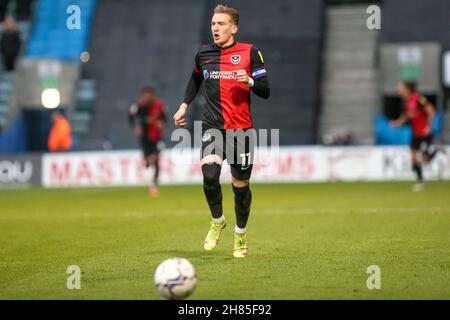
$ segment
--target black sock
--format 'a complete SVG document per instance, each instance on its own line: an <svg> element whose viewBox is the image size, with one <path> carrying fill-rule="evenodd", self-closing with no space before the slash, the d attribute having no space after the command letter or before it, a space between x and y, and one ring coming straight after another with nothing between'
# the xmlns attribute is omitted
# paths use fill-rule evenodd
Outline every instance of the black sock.
<svg viewBox="0 0 450 320"><path fill-rule="evenodd" d="M418 163L414 163L416 164L413 164L413 170L416 172L417 178L419 182L423 182L422 170L422 166Z"/></svg>
<svg viewBox="0 0 450 320"><path fill-rule="evenodd" d="M246 227L250 211L251 202L252 200L252 196L251 191L249 185L240 188L233 186L233 190L235 197L235 203L236 223L238 227L242 229Z"/></svg>
<svg viewBox="0 0 450 320"><path fill-rule="evenodd" d="M159 172L159 161L155 161L154 166L155 170L154 173L154 180L153 178L154 185L157 185L158 184Z"/></svg>
<svg viewBox="0 0 450 320"><path fill-rule="evenodd" d="M222 215L222 194L221 187L220 183L216 183L218 184L214 186L210 186L204 185L204 193L205 195L213 218L217 219L221 217Z"/></svg>
<svg viewBox="0 0 450 320"><path fill-rule="evenodd" d="M203 178L203 187L205 196L213 218L217 219L222 216L222 193L221 186L219 181L221 166L215 163L210 164L205 164L202 166Z"/></svg>

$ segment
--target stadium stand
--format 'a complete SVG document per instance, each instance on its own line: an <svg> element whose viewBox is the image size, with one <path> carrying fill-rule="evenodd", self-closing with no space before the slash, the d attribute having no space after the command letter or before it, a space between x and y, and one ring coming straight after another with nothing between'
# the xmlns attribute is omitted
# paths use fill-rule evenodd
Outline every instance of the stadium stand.
<svg viewBox="0 0 450 320"><path fill-rule="evenodd" d="M403 42L432 41L437 41L441 43L445 49L450 50L450 34L448 31L448 24L450 17L450 2L446 0L432 0L428 1L416 0L409 0L407 3L393 0L383 0L383 27L380 34L380 43ZM427 19L424 22L424 16L426 17L427 13L432 13L432 19Z"/></svg>
<svg viewBox="0 0 450 320"><path fill-rule="evenodd" d="M366 26L366 11L367 5L352 5L331 6L326 8L326 28L324 39L322 86L321 94L322 100L319 131L322 141L332 140L329 136L350 134L354 142L366 144L373 143L373 116L378 108L377 71L375 63L377 43L377 30L369 30Z"/></svg>
<svg viewBox="0 0 450 320"><path fill-rule="evenodd" d="M78 134L82 134L88 132L90 123L91 122L94 110L94 106L96 99L96 85L95 81L88 79L83 79L78 82L77 90L75 94L76 96L76 100L75 109L72 113L70 119L74 133Z"/></svg>
<svg viewBox="0 0 450 320"><path fill-rule="evenodd" d="M1 152L38 151L46 150L46 142L50 125L50 111L43 109L40 102L41 87L52 83L61 86L63 103L61 109L71 109L68 101L72 101L70 86L78 80L77 71L80 59L80 53L86 49L91 17L95 7L95 0L63 1L56 2L45 0L36 1L32 16L33 26L31 27L31 21L21 20L18 25L23 41L23 54L14 74L6 76L0 76L0 103L7 104L9 113L6 131L0 137ZM60 79L43 79L37 75L43 61L50 61L66 64L60 68L62 73ZM66 22L71 12L67 8L74 4L79 5L81 22L79 30L68 28ZM70 114L72 110L61 110ZM35 82L39 86L32 86Z"/></svg>
<svg viewBox="0 0 450 320"><path fill-rule="evenodd" d="M184 94L185 85L190 74L196 49L201 42L211 42L209 22L215 3L206 1L146 1L134 0L121 4L106 0L99 3L94 24L90 51L94 60L86 67L86 74L98 83L98 101L91 129L85 142L85 148L97 148L107 134L114 134L113 148L123 148L136 147L135 138L124 123L128 107L138 95L140 86L147 84L154 85L159 96L166 101L169 113L175 112ZM272 88L272 98L268 101L257 100L253 114L256 128L280 128L283 132L281 144L313 143L315 138L315 116L318 105L321 27L321 2L291 1L275 2L261 6L259 1L239 2L241 21L238 41L255 43L266 57ZM201 96L194 102L198 105L190 116L191 120L200 119L202 111ZM133 24L121 25L111 25L110 21L129 21L133 19ZM257 18L253 14L255 6L259 8ZM102 56L101 61L95 61L95 56ZM229 1L230 6L237 5L236 1ZM171 122L166 133L173 127Z"/></svg>
<svg viewBox="0 0 450 320"><path fill-rule="evenodd" d="M25 58L29 67L34 65L34 68L26 68L21 74L21 89L27 91L26 87L33 78L39 83L41 88L56 86L62 94L61 111L69 117L70 121L74 121L76 129L74 133L76 139L80 128L86 127L90 119L77 112L77 106L73 107L72 101L79 102L78 95L87 96L83 92L86 86L82 85L83 79L79 79L80 67L80 55L87 47L92 16L95 10L96 0L60 1L56 2L47 0L39 0L36 4L33 28ZM29 150L46 150L46 141L51 126L50 119L51 111L43 109L41 105L36 103L36 98L34 94L34 99L19 102L18 105L26 121ZM45 65L56 64L59 70L59 75L55 77L41 75L39 70L43 67L45 61ZM79 6L80 28L73 28L68 25L69 16L75 12L73 5ZM81 81L78 92L69 88L76 87L77 80ZM88 92L88 96L96 96ZM28 88L28 92L33 91Z"/></svg>
<svg viewBox="0 0 450 320"><path fill-rule="evenodd" d="M0 153L14 153L26 151L27 146L24 135L25 129L25 124L22 118L18 117L17 111L10 107L15 83L15 71L9 72L5 71L2 64L0 64L0 149ZM24 15L22 11L19 17L18 13L17 2L10 2L5 13L21 20L17 21L17 28L19 32L21 40L21 47L19 55L17 58L16 67L17 70L18 61L24 56L30 34L32 16ZM0 35L3 30L3 24L0 23ZM29 9L33 8L33 2L30 0Z"/></svg>
<svg viewBox="0 0 450 320"><path fill-rule="evenodd" d="M70 29L66 27L67 13L67 9L74 1L66 0L55 1L51 0L40 0L37 2L34 26L27 52L27 58L50 58L73 61L80 59L80 53L84 51L86 47L90 30L90 25L91 17L94 11L96 2L95 0L78 0L76 3L82 12L80 29Z"/></svg>
<svg viewBox="0 0 450 320"><path fill-rule="evenodd" d="M91 61L84 70L86 77L96 80L98 96L92 124L86 137L79 145L86 149L101 149L106 139L113 148L137 148L136 140L127 124L127 114L129 106L139 97L141 86L150 85L155 87L158 96L163 99L170 114L174 113L184 95L185 85L192 69L195 51L200 43L201 28L204 23L205 1L187 0L164 1L156 0L135 0L119 2L112 0L103 0L98 3L92 33L93 40L90 44ZM166 134L170 137L169 130L173 129L171 121ZM120 21L124 23L111 23L111 21Z"/></svg>
<svg viewBox="0 0 450 320"><path fill-rule="evenodd" d="M381 45L422 41L437 43L444 50L450 50L450 36L446 29L450 17L449 2L444 0L411 0L408 4L387 0L378 3L382 8L382 27L380 31L366 30L367 2L356 0L301 1L287 0L262 4L256 0L241 1L231 0L227 4L239 8L241 20L237 41L254 43L264 54L271 84L271 99L263 100L255 97L252 105L255 128L277 128L281 129L280 143L286 145L322 143L325 134L352 130L354 142L363 144L380 143L377 134L384 125L380 119L387 106L379 90L379 66L377 60ZM173 0L169 2L161 0L98 1L92 0L76 0L82 11L82 29L70 30L66 27L67 9L73 2L66 0L56 1L40 0L36 2L33 27L29 21L19 21L18 26L24 41L25 57L34 61L48 59L79 64L80 77L70 78L75 89L66 92L74 102L72 110L67 114L74 129L75 150L116 149L137 148L137 142L126 122L127 110L139 95L140 88L145 85L155 86L158 96L165 101L170 116L176 111L183 96L186 83L191 71L194 56L199 44L211 41L209 22L213 8L222 1ZM13 113L11 97L17 88L17 75L6 75L0 72L0 123L8 124L6 129L23 128L27 125L13 125L12 116L24 108L40 108L39 104L22 106ZM432 99L442 114L444 140L450 139L450 119L442 92L431 92ZM201 118L204 102L200 94L188 117L191 121ZM84 65L80 63L80 53L88 50L92 59ZM166 146L170 146L170 133L174 127L169 120L165 138ZM427 21L422 20L423 12L433 11L433 20ZM18 130L15 135L0 133L0 142L7 136L20 137ZM30 80L20 85L31 88ZM405 141L393 139L390 143ZM412 28L411 20L418 26Z"/></svg>

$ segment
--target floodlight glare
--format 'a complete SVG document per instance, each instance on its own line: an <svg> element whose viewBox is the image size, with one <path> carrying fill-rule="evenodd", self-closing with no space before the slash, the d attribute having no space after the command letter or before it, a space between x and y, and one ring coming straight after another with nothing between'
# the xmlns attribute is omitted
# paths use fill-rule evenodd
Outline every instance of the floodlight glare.
<svg viewBox="0 0 450 320"><path fill-rule="evenodd" d="M41 98L42 104L45 108L52 109L57 108L60 104L61 101L60 94L59 90L54 88L51 88L43 90Z"/></svg>

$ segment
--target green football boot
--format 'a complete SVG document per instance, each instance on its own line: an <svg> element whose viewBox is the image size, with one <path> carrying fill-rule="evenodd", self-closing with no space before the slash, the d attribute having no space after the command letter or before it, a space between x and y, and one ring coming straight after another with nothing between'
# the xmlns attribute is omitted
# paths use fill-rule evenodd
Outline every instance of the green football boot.
<svg viewBox="0 0 450 320"><path fill-rule="evenodd" d="M219 241L222 230L226 227L226 222L225 218L224 218L221 223L217 223L211 222L211 225L207 235L204 241L204 248L206 251L210 251L214 249L217 245Z"/></svg>
<svg viewBox="0 0 450 320"><path fill-rule="evenodd" d="M235 232L234 237L234 241L233 256L236 258L245 258L247 255L248 251L247 242L247 238L245 233L243 234L239 234Z"/></svg>

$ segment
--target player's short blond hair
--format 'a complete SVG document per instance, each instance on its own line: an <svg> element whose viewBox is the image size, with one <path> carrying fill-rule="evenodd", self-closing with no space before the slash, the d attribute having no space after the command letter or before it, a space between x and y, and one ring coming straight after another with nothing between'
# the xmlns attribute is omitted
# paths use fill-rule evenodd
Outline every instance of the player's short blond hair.
<svg viewBox="0 0 450 320"><path fill-rule="evenodd" d="M217 5L214 10L214 14L222 13L230 16L232 23L236 24L234 25L239 25L239 12L235 9L226 5Z"/></svg>

